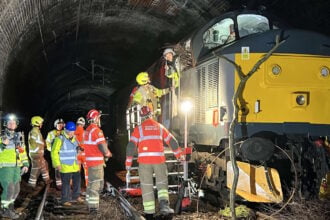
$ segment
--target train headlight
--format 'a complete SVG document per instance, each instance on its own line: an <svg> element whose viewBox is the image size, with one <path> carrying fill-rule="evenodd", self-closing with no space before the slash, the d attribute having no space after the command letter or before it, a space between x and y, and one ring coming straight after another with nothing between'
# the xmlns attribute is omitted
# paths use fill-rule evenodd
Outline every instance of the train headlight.
<svg viewBox="0 0 330 220"><path fill-rule="evenodd" d="M299 105L305 105L306 101L306 99L304 95L298 95L296 98L296 103Z"/></svg>
<svg viewBox="0 0 330 220"><path fill-rule="evenodd" d="M281 67L279 65L275 64L274 66L273 64L272 71L273 75L277 76L278 75L281 73Z"/></svg>
<svg viewBox="0 0 330 220"><path fill-rule="evenodd" d="M325 77L324 78L329 76L329 71L330 73L329 68L322 66L324 67L321 67L320 73L321 77Z"/></svg>

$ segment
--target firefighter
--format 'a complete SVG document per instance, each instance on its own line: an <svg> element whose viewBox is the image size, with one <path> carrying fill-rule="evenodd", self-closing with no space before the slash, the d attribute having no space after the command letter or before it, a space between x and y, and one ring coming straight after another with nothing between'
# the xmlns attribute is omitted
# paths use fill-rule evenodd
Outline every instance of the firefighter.
<svg viewBox="0 0 330 220"><path fill-rule="evenodd" d="M94 109L93 109L88 112L86 119L87 118L89 125L86 129L84 135L84 147L86 158L86 164L88 168L88 181L86 197L90 214L97 215L99 207L99 192L103 189L104 183L104 174L105 158L109 158L112 157L112 154L108 148L107 143L102 130L100 128L101 125L100 122L101 113Z"/></svg>
<svg viewBox="0 0 330 220"><path fill-rule="evenodd" d="M1 201L1 210L0 215L4 218L16 219L20 217L19 214L15 212L14 207L14 202L17 197L19 193L20 189L21 174L24 174L28 172L29 163L25 148L24 137L21 132L17 132L15 131L19 123L17 117L13 114L9 114L5 116L4 124L5 130L3 134L1 134L0 141L0 183L2 188Z"/></svg>
<svg viewBox="0 0 330 220"><path fill-rule="evenodd" d="M165 162L164 147L163 143L165 142L172 150L176 158L182 160L182 151L178 144L177 140L174 137L164 126L152 119L152 113L148 106L143 106L141 109L140 114L143 121L139 126L135 127L127 146L125 167L129 173L131 167L134 153L136 148L138 149L138 158L139 168L138 168L142 192L142 196L144 209L147 218L152 218L152 216L155 212L155 202L153 186L153 173L155 173L157 190L158 190L158 197L160 209L160 214L165 215L172 214L175 212L169 206L168 182L167 167Z"/></svg>
<svg viewBox="0 0 330 220"><path fill-rule="evenodd" d="M163 56L165 60L165 66L164 64L165 70L165 76L173 80L172 83L175 89L176 88L179 86L179 73L176 67L175 58L175 53L173 49L172 48L168 48L164 50L163 55Z"/></svg>
<svg viewBox="0 0 330 220"><path fill-rule="evenodd" d="M56 119L54 123L54 129L49 132L48 133L46 139L47 150L51 152L51 148L55 138L63 134L63 130L65 123L63 119L61 118L57 119ZM56 169L55 168L55 173L56 187L59 189L61 189L62 184L60 172Z"/></svg>
<svg viewBox="0 0 330 220"><path fill-rule="evenodd" d="M32 130L29 133L28 137L29 151L29 155L31 160L32 166L30 176L28 182L28 183L32 188L36 188L37 180L41 172L42 177L46 184L49 184L50 182L48 167L48 164L44 158L45 143L41 133L40 130L43 124L43 118L39 116L33 116L31 119Z"/></svg>
<svg viewBox="0 0 330 220"><path fill-rule="evenodd" d="M136 76L136 81L139 85L137 89L133 90L133 91L130 96L132 97L132 105L138 104L142 106L148 106L151 111L152 111L154 116L156 117L160 115L161 113L160 102L160 98L164 95L168 94L170 90L169 88L163 89L159 89L150 84L150 80L149 76L147 72L141 72Z"/></svg>
<svg viewBox="0 0 330 220"><path fill-rule="evenodd" d="M88 180L88 170L86 164L86 160L83 143L83 136L84 132L85 120L83 117L79 117L76 122L76 129L75 133L74 133L79 146L78 157L78 163L82 166L84 171L85 185L87 188Z"/></svg>
<svg viewBox="0 0 330 220"><path fill-rule="evenodd" d="M75 138L74 133L76 130L76 126L74 122L67 122L63 133L57 137L56 137L52 146L51 155L53 167L60 172L62 182L61 197L61 201L62 205L67 206L71 206L70 197L70 182L72 179L72 199L79 203L83 203L84 201L80 196L80 182L81 184L80 167L77 158L77 153L78 143Z"/></svg>

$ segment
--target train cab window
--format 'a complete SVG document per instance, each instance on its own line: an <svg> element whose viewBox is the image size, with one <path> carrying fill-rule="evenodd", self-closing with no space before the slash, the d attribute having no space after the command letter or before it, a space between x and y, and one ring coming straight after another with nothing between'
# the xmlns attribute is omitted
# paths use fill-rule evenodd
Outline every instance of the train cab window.
<svg viewBox="0 0 330 220"><path fill-rule="evenodd" d="M204 32L203 37L203 43L205 48L210 49L226 44L234 40L235 40L234 21L230 18L226 18L215 24L206 31Z"/></svg>
<svg viewBox="0 0 330 220"><path fill-rule="evenodd" d="M237 22L238 26L239 36L242 37L252 34L264 32L270 29L269 22L267 18L263 16L254 14L243 14L237 16Z"/></svg>

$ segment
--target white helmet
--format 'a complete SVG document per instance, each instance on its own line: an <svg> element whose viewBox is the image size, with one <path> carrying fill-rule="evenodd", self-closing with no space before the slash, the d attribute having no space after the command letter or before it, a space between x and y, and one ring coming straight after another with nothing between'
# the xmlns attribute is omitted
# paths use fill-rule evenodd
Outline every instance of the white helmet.
<svg viewBox="0 0 330 220"><path fill-rule="evenodd" d="M175 52L174 51L172 48L168 48L164 50L163 55L164 56L168 53L172 53L173 55L174 56L175 56Z"/></svg>
<svg viewBox="0 0 330 220"><path fill-rule="evenodd" d="M76 122L76 124L81 124L79 125L85 126L85 119L83 117L79 117Z"/></svg>
<svg viewBox="0 0 330 220"><path fill-rule="evenodd" d="M54 126L57 130L57 124L63 124L64 126L65 123L63 119L61 118L57 119L56 119L54 123Z"/></svg>

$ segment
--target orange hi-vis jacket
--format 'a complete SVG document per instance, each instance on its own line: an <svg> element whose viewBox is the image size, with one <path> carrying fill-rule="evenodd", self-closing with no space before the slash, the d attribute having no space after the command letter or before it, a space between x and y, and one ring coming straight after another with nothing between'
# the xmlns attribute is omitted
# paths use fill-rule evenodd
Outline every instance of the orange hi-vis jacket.
<svg viewBox="0 0 330 220"><path fill-rule="evenodd" d="M84 130L83 126L77 126L76 129L75 134L74 132L77 142L78 140L78 145L82 148L84 148L83 141ZM78 154L78 159L79 163L84 163L85 161L85 153L86 152L82 151Z"/></svg>
<svg viewBox="0 0 330 220"><path fill-rule="evenodd" d="M79 146L83 148L83 140L84 130L83 126L77 126L76 129L76 131L74 132L76 139L78 142Z"/></svg>
<svg viewBox="0 0 330 220"><path fill-rule="evenodd" d="M100 165L104 163L104 157L103 153L99 150L98 145L101 144L106 144L106 141L102 130L95 124L90 124L87 128L84 134L84 148L86 157L86 161L87 167L91 167Z"/></svg>
<svg viewBox="0 0 330 220"><path fill-rule="evenodd" d="M142 164L157 164L164 163L166 159L164 152L164 142L171 148L176 158L180 157L182 152L180 147L178 145L176 140L170 132L162 125L156 121L151 118L148 118L135 128L130 138L130 143L134 143L133 146L138 148L138 162ZM126 166L130 167L132 164L133 155L129 155L135 151L127 148L126 159ZM128 144L128 148L132 145L133 144Z"/></svg>

